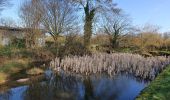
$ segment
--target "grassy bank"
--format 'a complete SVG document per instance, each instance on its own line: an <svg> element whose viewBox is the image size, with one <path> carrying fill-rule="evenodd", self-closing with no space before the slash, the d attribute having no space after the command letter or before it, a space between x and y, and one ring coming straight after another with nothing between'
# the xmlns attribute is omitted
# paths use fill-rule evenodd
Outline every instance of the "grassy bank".
<svg viewBox="0 0 170 100"><path fill-rule="evenodd" d="M141 94L137 99L138 100L169 100L170 94L170 65L154 80L145 90L144 88L144 90Z"/></svg>
<svg viewBox="0 0 170 100"><path fill-rule="evenodd" d="M4 60L4 62L0 64L0 84L2 84L10 81L14 81L21 78L21 79L24 78L30 77L32 76L39 75L43 73L44 73L44 68L33 67L31 66L30 65L29 59L13 59L11 60Z"/></svg>
<svg viewBox="0 0 170 100"><path fill-rule="evenodd" d="M3 61L0 65L0 83L3 83L9 80L11 76L12 75L16 73L17 73L23 69L24 69L28 68L29 64L27 63L29 63L28 59L13 59L11 60L3 59Z"/></svg>
<svg viewBox="0 0 170 100"><path fill-rule="evenodd" d="M52 54L42 48L30 49L23 48L19 48L14 46L8 45L10 46L0 46L0 84L7 82L11 80L16 80L14 79L22 78L28 75L28 76L35 75L42 73L43 73L43 69L42 71L39 67L43 66L42 65L47 63L52 58L49 58L53 56L49 54ZM36 69L32 69L33 67L37 67Z"/></svg>

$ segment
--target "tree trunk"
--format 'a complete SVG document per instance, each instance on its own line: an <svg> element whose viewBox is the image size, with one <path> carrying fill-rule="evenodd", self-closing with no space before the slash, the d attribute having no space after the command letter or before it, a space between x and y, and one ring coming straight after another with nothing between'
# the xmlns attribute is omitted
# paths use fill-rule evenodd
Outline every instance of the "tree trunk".
<svg viewBox="0 0 170 100"><path fill-rule="evenodd" d="M89 4L88 2L85 8L84 7L85 14L85 18L84 33L84 46L87 47L85 48L89 50L90 48L89 49L90 44L90 40L92 35L92 29L93 25L92 27L93 21L93 20L95 13L95 9L90 10L89 8Z"/></svg>
<svg viewBox="0 0 170 100"><path fill-rule="evenodd" d="M112 39L112 47L113 49L117 48L117 43L116 39Z"/></svg>
<svg viewBox="0 0 170 100"><path fill-rule="evenodd" d="M92 19L88 19L87 17L85 22L84 29L84 44L87 49L89 49L91 36L92 36Z"/></svg>
<svg viewBox="0 0 170 100"><path fill-rule="evenodd" d="M114 49L118 47L118 32L115 32L112 37L111 39L111 43L112 49Z"/></svg>

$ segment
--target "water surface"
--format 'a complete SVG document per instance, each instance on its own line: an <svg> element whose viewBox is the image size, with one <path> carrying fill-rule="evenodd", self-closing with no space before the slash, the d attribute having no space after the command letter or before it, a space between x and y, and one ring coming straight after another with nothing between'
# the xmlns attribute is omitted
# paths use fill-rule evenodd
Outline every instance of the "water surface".
<svg viewBox="0 0 170 100"><path fill-rule="evenodd" d="M65 74L60 74L60 75L52 73L49 71L46 72L46 77L47 81L39 82L31 82L33 83L25 86L11 87L7 90L0 93L0 100L134 100L135 98L140 92L147 84L145 82L141 81L137 81L135 77L124 75L120 75L113 77L109 77L106 75L98 75L94 76L94 75L86 77L85 76Z"/></svg>

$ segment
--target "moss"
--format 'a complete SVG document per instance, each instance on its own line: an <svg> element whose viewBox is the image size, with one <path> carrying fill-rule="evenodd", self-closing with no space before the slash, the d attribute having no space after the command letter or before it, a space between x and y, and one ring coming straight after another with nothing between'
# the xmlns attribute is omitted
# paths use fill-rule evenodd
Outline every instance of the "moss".
<svg viewBox="0 0 170 100"><path fill-rule="evenodd" d="M141 94L137 99L138 100L169 100L170 94L170 90L169 92L170 88L170 65L154 80L146 89L143 90Z"/></svg>
<svg viewBox="0 0 170 100"><path fill-rule="evenodd" d="M42 68L37 68L35 67L31 69L26 72L28 75L38 75L44 73L44 70L40 69Z"/></svg>

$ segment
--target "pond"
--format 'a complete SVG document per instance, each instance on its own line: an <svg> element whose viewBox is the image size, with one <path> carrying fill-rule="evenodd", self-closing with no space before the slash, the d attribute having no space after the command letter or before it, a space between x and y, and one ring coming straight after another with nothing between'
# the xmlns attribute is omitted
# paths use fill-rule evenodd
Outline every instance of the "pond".
<svg viewBox="0 0 170 100"><path fill-rule="evenodd" d="M139 80L132 76L128 75L119 75L112 77L110 77L106 75L97 75L85 76L69 74L61 73L59 74L53 73L50 71L46 71L46 81L40 82L32 82L31 84L22 86L15 87L11 87L7 90L0 93L0 100L134 100L136 96L138 96L141 90L143 90L147 85L147 83L141 80Z"/></svg>

